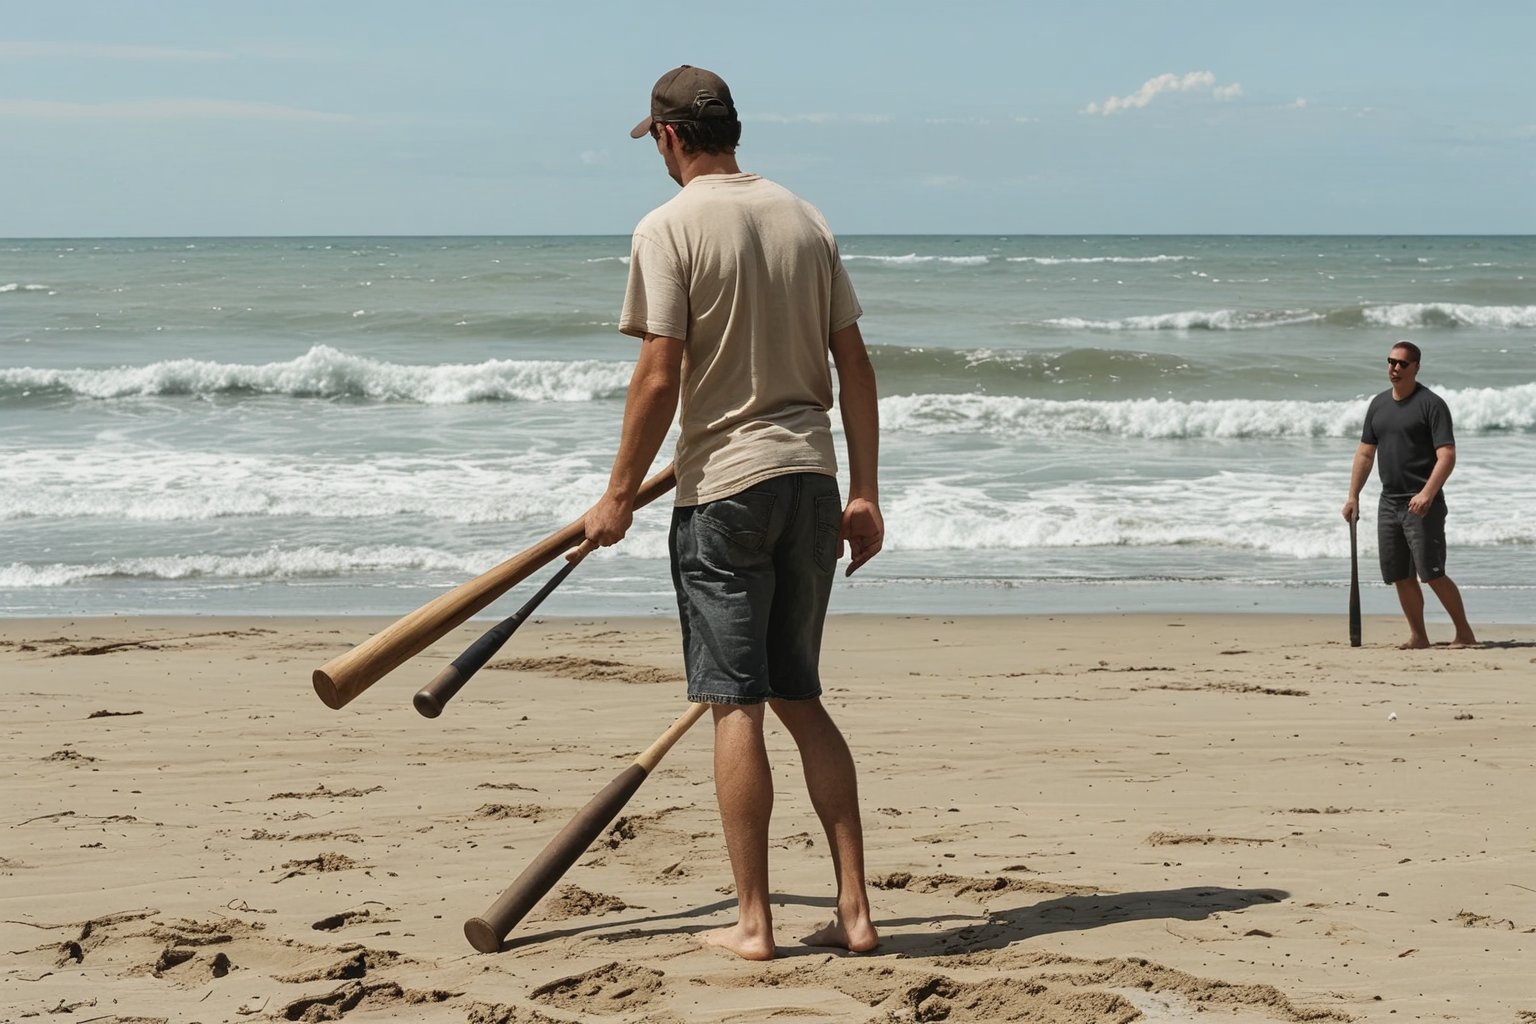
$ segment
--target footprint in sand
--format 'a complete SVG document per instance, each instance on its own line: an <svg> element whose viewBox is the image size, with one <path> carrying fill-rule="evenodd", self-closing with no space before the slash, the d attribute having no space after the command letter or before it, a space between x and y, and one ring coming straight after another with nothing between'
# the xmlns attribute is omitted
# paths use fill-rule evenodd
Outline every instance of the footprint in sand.
<svg viewBox="0 0 1536 1024"><path fill-rule="evenodd" d="M607 1014L630 1012L648 1007L665 996L664 973L636 965L613 962L580 974L559 979L536 988L530 994L531 999L572 1012Z"/></svg>

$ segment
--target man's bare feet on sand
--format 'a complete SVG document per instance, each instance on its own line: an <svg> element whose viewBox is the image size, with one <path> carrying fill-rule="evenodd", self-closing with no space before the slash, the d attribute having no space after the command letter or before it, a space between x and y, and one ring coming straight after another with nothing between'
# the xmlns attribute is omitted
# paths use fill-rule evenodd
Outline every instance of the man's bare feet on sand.
<svg viewBox="0 0 1536 1024"><path fill-rule="evenodd" d="M828 946L844 948L855 953L867 952L877 947L879 940L878 935L872 923L866 918L860 920L847 927L843 925L840 915L835 915L832 922L802 939L803 943L810 946Z"/></svg>
<svg viewBox="0 0 1536 1024"><path fill-rule="evenodd" d="M1398 645L1399 650L1427 649L1432 646L1427 637L1415 637L1411 636L1410 639Z"/></svg>
<svg viewBox="0 0 1536 1024"><path fill-rule="evenodd" d="M700 937L700 941L707 945L716 946L727 950L744 959L758 961L772 960L775 953L775 946L770 934L753 931L739 923L732 926L713 930L703 933Z"/></svg>
<svg viewBox="0 0 1536 1024"><path fill-rule="evenodd" d="M1469 633L1465 635L1456 635L1448 645L1449 649L1465 649L1477 647L1478 643L1474 635Z"/></svg>

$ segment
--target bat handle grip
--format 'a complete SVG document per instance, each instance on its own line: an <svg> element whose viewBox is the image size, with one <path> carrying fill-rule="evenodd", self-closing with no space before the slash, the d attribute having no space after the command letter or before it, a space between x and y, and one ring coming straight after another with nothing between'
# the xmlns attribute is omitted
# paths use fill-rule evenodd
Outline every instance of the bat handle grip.
<svg viewBox="0 0 1536 1024"><path fill-rule="evenodd" d="M579 556L572 557L523 607L485 633L414 696L412 705L426 718L438 718L446 705L481 668L504 646L508 639L570 573L585 555L583 551Z"/></svg>
<svg viewBox="0 0 1536 1024"><path fill-rule="evenodd" d="M455 663L446 667L414 696L413 705L420 714L428 718L436 718L441 714L445 706L469 680L470 675L460 671L459 666Z"/></svg>
<svg viewBox="0 0 1536 1024"><path fill-rule="evenodd" d="M425 717L434 718L439 716L446 705L491 658L522 623L531 608L525 607L512 616L498 624L481 637L417 693L413 699L413 705Z"/></svg>

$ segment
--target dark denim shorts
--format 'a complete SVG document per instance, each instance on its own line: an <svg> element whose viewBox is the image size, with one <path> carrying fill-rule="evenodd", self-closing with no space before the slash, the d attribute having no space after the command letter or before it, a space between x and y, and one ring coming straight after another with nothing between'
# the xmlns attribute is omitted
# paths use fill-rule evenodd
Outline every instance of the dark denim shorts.
<svg viewBox="0 0 1536 1024"><path fill-rule="evenodd" d="M1380 563L1384 582L1393 583L1416 576L1426 582L1445 576L1446 554L1445 522L1447 507L1442 495L1438 497L1424 517L1408 511L1409 497L1390 497L1383 495L1378 504L1377 528Z"/></svg>
<svg viewBox="0 0 1536 1024"><path fill-rule="evenodd" d="M695 506L674 508L670 540L673 574L678 601L690 702L721 704L759 704L769 699L808 700L821 695L818 666L823 626L837 558L842 505L836 477L813 473L792 473L765 480L736 495Z"/></svg>

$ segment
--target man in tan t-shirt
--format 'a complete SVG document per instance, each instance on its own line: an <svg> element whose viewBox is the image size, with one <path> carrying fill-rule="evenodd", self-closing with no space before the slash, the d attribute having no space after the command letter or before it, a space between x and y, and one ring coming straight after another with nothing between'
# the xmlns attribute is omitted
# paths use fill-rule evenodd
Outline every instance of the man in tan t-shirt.
<svg viewBox="0 0 1536 1024"><path fill-rule="evenodd" d="M822 704L818 667L822 627L835 568L845 542L851 547L850 574L879 552L884 537L877 485L878 415L875 378L857 323L861 312L840 260L835 240L818 211L780 186L740 170L734 157L741 126L727 85L711 72L685 65L662 76L652 91L651 112L631 134L650 137L681 192L642 220L634 233L629 281L619 330L642 340L627 398L621 440L606 494L587 514L584 549L617 543L631 525L635 495L670 426L681 396L681 429L675 460L678 484L670 544L691 701L713 705L716 790L738 898L738 923L707 933L706 940L748 959L770 959L775 953L766 853L773 787L763 735L765 706L772 708L797 743L813 805L827 833L838 887L835 919L803 940L865 952L879 941L869 913L855 767L846 741ZM849 501L840 498L829 414L834 396L828 354L836 366L849 462Z"/></svg>

